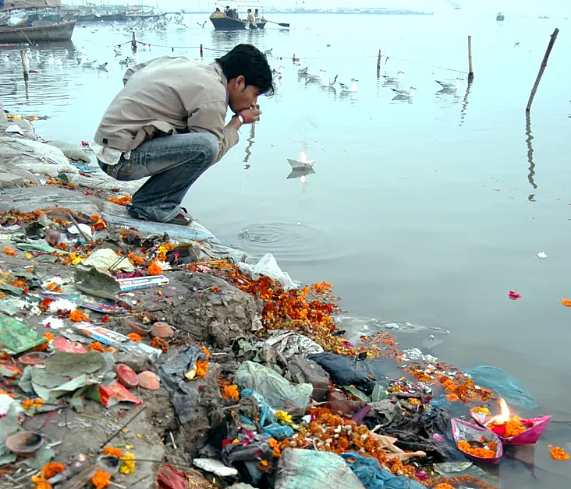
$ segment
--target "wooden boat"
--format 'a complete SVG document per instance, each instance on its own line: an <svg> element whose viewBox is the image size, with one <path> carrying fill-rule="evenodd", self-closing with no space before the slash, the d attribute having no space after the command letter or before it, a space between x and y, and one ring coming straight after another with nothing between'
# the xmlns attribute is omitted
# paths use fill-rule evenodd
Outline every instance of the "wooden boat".
<svg viewBox="0 0 571 489"><path fill-rule="evenodd" d="M75 20L67 22L55 23L42 20L36 21L31 25L26 25L10 26L6 24L0 26L0 43L32 43L56 41L67 41L71 40L76 22ZM61 7L61 0L6 0L0 4L0 12L9 12L16 9L33 10L48 8L57 8Z"/></svg>
<svg viewBox="0 0 571 489"><path fill-rule="evenodd" d="M47 25L43 25L32 27L16 27L12 28L6 27L0 27L0 43L31 43L58 41L67 41L71 40L76 22L76 21Z"/></svg>
<svg viewBox="0 0 571 489"><path fill-rule="evenodd" d="M505 19L505 17L501 12L497 14L496 19L498 21L504 21Z"/></svg>
<svg viewBox="0 0 571 489"><path fill-rule="evenodd" d="M267 22L265 20L261 20L256 23L249 26L249 22L244 20L228 17L224 17L210 16L210 19L213 25L215 30L244 30L253 27L259 29L264 29Z"/></svg>

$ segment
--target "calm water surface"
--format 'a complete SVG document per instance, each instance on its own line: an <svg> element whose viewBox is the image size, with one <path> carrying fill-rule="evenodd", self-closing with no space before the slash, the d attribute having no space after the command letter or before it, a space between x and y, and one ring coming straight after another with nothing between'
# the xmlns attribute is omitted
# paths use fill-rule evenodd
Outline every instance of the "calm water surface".
<svg viewBox="0 0 571 489"><path fill-rule="evenodd" d="M530 459L535 461L535 477L518 462L505 462L500 468L504 488L568 488L571 463L550 460L547 442L571 448L571 392L569 388L571 311L560 304L561 298L571 298L569 248L571 208L571 153L570 22L563 19L511 19L499 24L492 18L469 18L456 11L448 16L388 16L294 15L274 20L293 23L290 31L271 28L260 32L223 33L195 25L207 16L187 16L188 30L144 31L137 38L155 45L191 47L174 49L174 54L198 58L198 44L223 51L242 41L272 50L271 64L284 70L276 96L261 100L263 119L253 130L244 127L239 145L198 181L185 202L197 218L224 241L259 255L270 251L293 277L305 281L330 281L352 315L441 327L452 332L432 353L464 368L481 363L502 367L518 377L539 398L539 412L570 423L552 423ZM72 44L41 51L42 58L50 52L63 57L63 66L49 65L32 75L27 97L17 64L0 64L0 103L17 113L50 116L34 125L42 137L78 142L91 139L103 112L120 87L123 70L110 45L127 41L131 33L98 24L76 29ZM313 74L322 68L348 85L352 77L359 80L358 92L351 95L300 80L291 59L294 53ZM526 135L525 104L554 26L561 30L533 106L530 131ZM465 72L457 96L440 94L435 79L453 81L457 73L444 68L467 70L467 37L473 35L475 80L468 93ZM413 102L393 100L394 93L376 77L376 54L380 48L384 54L382 73L404 71L400 88L417 87ZM314 161L315 174L289 180L288 158L297 158L303 150ZM108 73L80 67L62 51L84 49L88 57L110 62ZM155 47L137 54L138 61L173 53L170 48ZM517 302L507 299L510 288L523 295ZM205 51L205 61L211 61L219 51ZM547 260L535 258L540 250L548 254Z"/></svg>

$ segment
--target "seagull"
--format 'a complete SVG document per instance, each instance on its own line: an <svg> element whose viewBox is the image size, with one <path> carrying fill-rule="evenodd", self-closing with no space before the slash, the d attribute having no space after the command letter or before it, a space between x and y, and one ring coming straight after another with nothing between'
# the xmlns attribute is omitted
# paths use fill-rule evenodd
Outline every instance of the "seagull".
<svg viewBox="0 0 571 489"><path fill-rule="evenodd" d="M264 53L266 56L271 56L272 54L273 48L272 48L268 50L265 50Z"/></svg>
<svg viewBox="0 0 571 489"><path fill-rule="evenodd" d="M99 64L97 67L98 70L105 70L105 72L108 64L108 62L104 62L106 63Z"/></svg>
<svg viewBox="0 0 571 489"><path fill-rule="evenodd" d="M394 84L395 83L399 83L401 79L401 75L405 73L402 71L398 71L396 77L389 77L385 72L385 75L383 75L383 79L384 78L386 83Z"/></svg>
<svg viewBox="0 0 571 489"><path fill-rule="evenodd" d="M128 66L130 63L134 61L133 59L127 56L126 58L119 61L119 64L122 65Z"/></svg>
<svg viewBox="0 0 571 489"><path fill-rule="evenodd" d="M519 47L520 43L519 41L514 43L514 47Z"/></svg>
<svg viewBox="0 0 571 489"><path fill-rule="evenodd" d="M341 90L343 92L347 92L352 93L357 92L357 86L358 80L354 78L351 79L352 84L350 87L347 85L340 82Z"/></svg>
<svg viewBox="0 0 571 489"><path fill-rule="evenodd" d="M460 86L460 79L458 78L457 77L455 83L445 82L440 81L436 80L435 79L436 83L440 84L442 88L442 90L447 91L454 91L459 90Z"/></svg>
<svg viewBox="0 0 571 489"><path fill-rule="evenodd" d="M335 75L334 79L331 81L329 78L324 81L323 86L328 87L332 87L336 84L338 76L339 75Z"/></svg>
<svg viewBox="0 0 571 489"><path fill-rule="evenodd" d="M415 97L414 96L416 88L412 86L411 85L410 90L404 90L392 88L392 90L396 93L398 97L409 98Z"/></svg>
<svg viewBox="0 0 571 489"><path fill-rule="evenodd" d="M122 54L121 49L114 48L115 56L121 56Z"/></svg>
<svg viewBox="0 0 571 489"><path fill-rule="evenodd" d="M48 62L49 64L53 64L54 62L54 58L53 53L50 53L48 57Z"/></svg>
<svg viewBox="0 0 571 489"><path fill-rule="evenodd" d="M56 65L60 65L60 67L63 63L60 57L59 56L54 58L54 62Z"/></svg>
<svg viewBox="0 0 571 489"><path fill-rule="evenodd" d="M84 61L81 65L87 68L91 68L94 67L95 63L97 63L98 60L96 58L95 60L89 61Z"/></svg>
<svg viewBox="0 0 571 489"><path fill-rule="evenodd" d="M298 75L303 76L307 76L308 72L308 67L306 67L298 70Z"/></svg>
<svg viewBox="0 0 571 489"><path fill-rule="evenodd" d="M312 82L314 82L321 81L325 72L324 70L320 69L319 71L319 75L314 75L306 74L307 78L306 80L306 84Z"/></svg>
<svg viewBox="0 0 571 489"><path fill-rule="evenodd" d="M3 55L2 57L2 61L7 64L10 64L11 62L10 57L9 59L8 55Z"/></svg>
<svg viewBox="0 0 571 489"><path fill-rule="evenodd" d="M44 68L46 63L45 64L45 60L43 60L39 62L37 66L39 68Z"/></svg>
<svg viewBox="0 0 571 489"><path fill-rule="evenodd" d="M198 22L196 23L203 28L205 27L206 22L205 20L202 24Z"/></svg>

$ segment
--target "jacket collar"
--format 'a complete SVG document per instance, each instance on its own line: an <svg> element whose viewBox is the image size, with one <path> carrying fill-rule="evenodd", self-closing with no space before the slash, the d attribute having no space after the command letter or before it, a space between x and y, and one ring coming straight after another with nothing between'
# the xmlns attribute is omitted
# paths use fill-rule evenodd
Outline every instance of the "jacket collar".
<svg viewBox="0 0 571 489"><path fill-rule="evenodd" d="M226 103L229 103L229 95L227 89L227 79L221 67L218 62L214 61L214 62L210 63L214 70L220 78L222 84L226 90Z"/></svg>

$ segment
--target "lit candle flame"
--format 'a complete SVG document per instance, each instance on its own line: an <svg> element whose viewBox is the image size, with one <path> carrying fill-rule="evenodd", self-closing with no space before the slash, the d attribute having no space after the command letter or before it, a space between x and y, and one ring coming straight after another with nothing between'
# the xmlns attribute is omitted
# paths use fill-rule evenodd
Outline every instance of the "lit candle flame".
<svg viewBox="0 0 571 489"><path fill-rule="evenodd" d="M487 424L502 425L508 422L511 418L511 414L508 406L506 402L503 398L499 398L499 403L501 410L501 414L497 415L490 419Z"/></svg>
<svg viewBox="0 0 571 489"><path fill-rule="evenodd" d="M300 177L300 181L303 185L304 183L305 185L306 179L305 175L304 175Z"/></svg>

